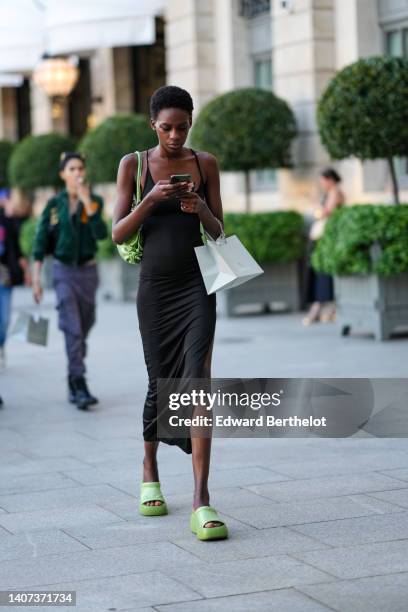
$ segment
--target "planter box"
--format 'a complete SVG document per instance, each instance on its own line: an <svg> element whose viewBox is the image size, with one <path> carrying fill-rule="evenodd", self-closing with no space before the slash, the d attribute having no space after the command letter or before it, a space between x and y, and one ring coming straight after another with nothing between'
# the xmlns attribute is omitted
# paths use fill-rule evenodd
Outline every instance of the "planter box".
<svg viewBox="0 0 408 612"><path fill-rule="evenodd" d="M280 311L283 307L288 310L299 311L301 306L299 270L297 261L288 263L260 264L265 273L240 286L219 292L217 296L217 304L220 314L228 316L238 314L237 310L242 310L242 306L257 306L259 311L268 312L274 309L274 305L280 304Z"/></svg>
<svg viewBox="0 0 408 612"><path fill-rule="evenodd" d="M408 328L408 272L390 277L380 277L376 275L360 275L334 278L335 296L337 307L337 314L336 318L342 335L348 335L352 329L359 329L373 332L376 339L381 340L389 339L392 333L403 327Z"/></svg>
<svg viewBox="0 0 408 612"><path fill-rule="evenodd" d="M119 256L108 260L102 260L98 262L99 280L99 291L103 298L109 300L130 301L134 301L136 297L139 279L140 267L137 265L126 264Z"/></svg>

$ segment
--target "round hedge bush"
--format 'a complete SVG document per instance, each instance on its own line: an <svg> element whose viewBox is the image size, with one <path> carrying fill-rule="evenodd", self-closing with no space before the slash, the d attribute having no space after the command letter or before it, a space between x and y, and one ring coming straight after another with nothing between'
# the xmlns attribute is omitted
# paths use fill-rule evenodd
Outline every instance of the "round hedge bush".
<svg viewBox="0 0 408 612"><path fill-rule="evenodd" d="M383 205L376 205L367 204L343 207L334 212L328 219L323 236L318 240L312 254L312 265L317 271L339 276L376 273L381 276L388 276L408 271L408 205L402 205L398 207ZM372 257L372 248L374 244L379 250L379 257Z"/></svg>
<svg viewBox="0 0 408 612"><path fill-rule="evenodd" d="M75 141L69 136L56 133L50 133L41 135L29 136L25 138L15 146L10 159L9 166L9 177L11 185L24 189L34 189L40 187L53 187L57 188L63 184L59 176L59 163L61 153L65 151L71 151L75 149Z"/></svg>
<svg viewBox="0 0 408 612"><path fill-rule="evenodd" d="M228 171L248 171L256 169L290 167L290 145L296 134L296 123L295 118L288 104L269 91L256 88L242 88L221 95L207 103L200 112L191 130L191 141L193 146L214 154L217 158L221 169Z"/></svg>
<svg viewBox="0 0 408 612"><path fill-rule="evenodd" d="M87 166L87 173L91 181L95 183L116 182L117 171L120 160L124 155L136 150L144 150L157 144L157 136L150 126L148 117L144 115L121 115L110 117L84 136L79 146L80 151L85 155Z"/></svg>
<svg viewBox="0 0 408 612"><path fill-rule="evenodd" d="M5 188L9 187L8 170L9 159L10 159L14 146L14 144L6 140L1 140L0 143L0 188Z"/></svg>
<svg viewBox="0 0 408 612"><path fill-rule="evenodd" d="M320 134L323 143L332 157L338 159L354 156L364 159L388 158L408 155L408 59L382 56L361 59L339 71L330 82L318 105L317 116Z"/></svg>
<svg viewBox="0 0 408 612"><path fill-rule="evenodd" d="M304 220L301 214L295 211L275 211L277 212L254 213L249 214L243 213L224 213L224 225L226 235L236 234L255 259L260 263L287 262L296 261L302 257L305 244L304 227Z"/></svg>

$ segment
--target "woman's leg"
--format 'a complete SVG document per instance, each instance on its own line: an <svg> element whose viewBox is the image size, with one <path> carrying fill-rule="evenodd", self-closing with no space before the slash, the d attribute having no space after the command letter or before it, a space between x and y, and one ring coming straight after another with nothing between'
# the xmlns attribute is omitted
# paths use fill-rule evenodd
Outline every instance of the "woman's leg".
<svg viewBox="0 0 408 612"><path fill-rule="evenodd" d="M212 437L197 437L192 434L191 438L192 446L192 459L195 489L194 487L193 511L202 506L210 505L210 501L208 487L208 482L210 463ZM211 379L211 363L214 338L213 338L205 361L203 378ZM204 527L216 527L221 524L218 520L205 523ZM209 414L204 407L199 407L194 411L194 415L199 414Z"/></svg>
<svg viewBox="0 0 408 612"><path fill-rule="evenodd" d="M158 482L159 478L157 462L157 453L159 442L155 441L144 441L144 447L145 455L143 461L143 482ZM146 505L161 505L163 501L159 500L152 500L154 501L145 502Z"/></svg>

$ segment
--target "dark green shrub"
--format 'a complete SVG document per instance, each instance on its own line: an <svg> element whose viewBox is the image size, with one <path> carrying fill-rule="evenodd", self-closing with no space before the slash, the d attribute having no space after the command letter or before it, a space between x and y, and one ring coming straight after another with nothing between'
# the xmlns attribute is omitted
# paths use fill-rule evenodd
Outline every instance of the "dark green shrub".
<svg viewBox="0 0 408 612"><path fill-rule="evenodd" d="M408 60L394 57L379 56L361 59L343 69L331 80L318 105L317 116L321 140L334 160L354 156L363 160L380 158L388 160L392 177L395 202L399 202L398 185L393 160L394 156L408 156Z"/></svg>
<svg viewBox="0 0 408 612"><path fill-rule="evenodd" d="M398 207L366 204L368 205L356 205L339 209L330 217L326 225L324 234L317 244L312 255L312 265L316 270L337 276L376 273L382 276L387 276L408 271L408 205ZM373 245L380 248L379 256L372 258L372 249Z"/></svg>
<svg viewBox="0 0 408 612"><path fill-rule="evenodd" d="M37 218L31 217L23 222L20 232L19 238L19 242L21 250L24 256L28 258L31 256L33 248L34 242L37 223Z"/></svg>
<svg viewBox="0 0 408 612"><path fill-rule="evenodd" d="M272 92L256 88L243 88L220 95L208 103L200 112L191 131L191 142L194 147L210 152L217 157L221 170L228 171L244 171L247 199L247 211L249 208L249 171L259 169L289 167L291 158L290 151L291 143L296 134L296 121L291 109L285 101L275 96Z"/></svg>
<svg viewBox="0 0 408 612"><path fill-rule="evenodd" d="M83 138L79 146L80 151L86 156L87 173L91 181L95 183L116 182L118 166L121 158L125 155L136 150L144 150L157 144L157 138L155 132L150 128L148 117L144 115L121 115L108 118L93 130L87 133Z"/></svg>
<svg viewBox="0 0 408 612"><path fill-rule="evenodd" d="M9 187L8 170L8 166L12 151L14 147L14 144L10 142L5 140L1 140L0 143L0 187L1 189Z"/></svg>
<svg viewBox="0 0 408 612"><path fill-rule="evenodd" d="M226 235L236 234L255 259L260 263L285 262L295 261L302 257L304 246L304 221L302 215L294 211L279 211L275 212L255 213L250 214L244 213L224 213L224 219L225 231Z"/></svg>
<svg viewBox="0 0 408 612"><path fill-rule="evenodd" d="M60 156L63 151L70 151L75 150L75 142L70 136L54 133L41 135L29 136L16 145L11 156L9 166L9 173L10 183L14 186L29 190L41 187L51 187L58 188L63 184L59 176L59 166Z"/></svg>

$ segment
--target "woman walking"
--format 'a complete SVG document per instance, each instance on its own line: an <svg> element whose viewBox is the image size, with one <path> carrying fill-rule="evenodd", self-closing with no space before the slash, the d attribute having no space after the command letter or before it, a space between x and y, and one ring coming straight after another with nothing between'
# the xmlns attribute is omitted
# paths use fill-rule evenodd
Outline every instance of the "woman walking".
<svg viewBox="0 0 408 612"><path fill-rule="evenodd" d="M107 237L107 228L102 216L103 200L91 191L85 180L86 170L84 158L77 152L62 153L59 170L66 187L57 195L49 200L40 218L37 228L34 247L34 268L33 289L34 299L38 303L42 300L41 269L44 256L50 252L54 255L53 268L53 284L56 291L59 328L64 332L66 352L68 361L68 396L70 402L76 404L79 409L85 409L98 401L89 391L85 377L86 339L95 321L95 302L98 280L96 260L97 241Z"/></svg>
<svg viewBox="0 0 408 612"><path fill-rule="evenodd" d="M303 325L309 325L320 320L326 322L334 319L335 313L333 279L330 275L322 273L315 272L310 263L310 259L317 240L323 231L325 222L336 209L344 204L344 195L340 187L341 177L333 168L325 168L320 175L320 184L323 194L320 206L319 215L319 220L312 225L307 251L308 265L306 275L306 302L311 304L307 315L303 319ZM326 311L323 310L326 305ZM316 233L313 228L317 229Z"/></svg>
<svg viewBox="0 0 408 612"><path fill-rule="evenodd" d="M216 294L207 295L194 249L202 244L199 222L214 239L220 235L223 218L218 165L215 157L208 153L198 152L184 146L192 123L193 102L189 92L175 86L164 86L154 92L150 102L151 127L157 133L158 145L152 149L142 152L142 200L131 213L130 208L137 170L137 158L132 154L126 155L121 161L118 174L118 197L113 218L112 239L119 244L127 240L141 227L144 243L137 303L139 325L149 380L143 415L144 456L140 511L144 516L167 514L167 505L161 492L157 461L159 439L157 433L157 379L190 378L210 378L212 352L216 320ZM210 504L208 486L211 445L211 438L190 437L188 438L162 438L163 442L179 446L186 454L192 454L195 487L190 526L199 539L227 538L227 527ZM194 185L186 181L176 184L170 182L171 174L191 174Z"/></svg>

